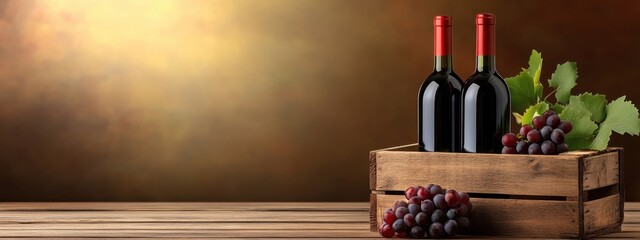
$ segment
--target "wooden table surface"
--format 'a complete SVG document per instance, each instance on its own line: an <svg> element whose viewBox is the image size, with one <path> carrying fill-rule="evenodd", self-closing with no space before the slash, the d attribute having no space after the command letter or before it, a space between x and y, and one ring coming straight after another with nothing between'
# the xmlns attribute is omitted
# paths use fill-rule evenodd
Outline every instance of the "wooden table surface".
<svg viewBox="0 0 640 240"><path fill-rule="evenodd" d="M368 203L361 202L353 203L82 203L68 203L0 203L0 238L78 238L109 237L133 238L144 237L173 238L284 238L377 238L379 234L368 231L369 209ZM625 221L621 232L602 236L606 238L640 238L640 203L625 203Z"/></svg>

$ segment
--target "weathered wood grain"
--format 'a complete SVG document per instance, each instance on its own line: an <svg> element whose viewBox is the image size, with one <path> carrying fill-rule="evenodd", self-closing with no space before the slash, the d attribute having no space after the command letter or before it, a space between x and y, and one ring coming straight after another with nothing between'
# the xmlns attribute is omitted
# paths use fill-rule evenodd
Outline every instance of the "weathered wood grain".
<svg viewBox="0 0 640 240"><path fill-rule="evenodd" d="M21 223L25 224L42 222L57 223L110 223L119 222L142 223L155 222L172 223L193 222L208 223L241 222L340 222L350 223L369 222L362 218L368 216L368 212L336 211L337 212L325 211L160 211L140 211L136 212L126 211L22 211L18 212L14 211L0 211L0 223Z"/></svg>
<svg viewBox="0 0 640 240"><path fill-rule="evenodd" d="M618 191L620 195L620 201L619 205L622 210L620 214L620 218L624 223L624 218L625 200L626 194L625 190L624 171L625 166L624 153L624 148L615 148L615 149L618 153L619 157L618 162L619 160L619 182L618 187L619 185Z"/></svg>
<svg viewBox="0 0 640 240"><path fill-rule="evenodd" d="M379 194L375 199L378 206L372 210L372 223L370 227L374 230L380 216L393 201L384 207L380 197L395 197L388 194L397 194L409 186L416 186L431 183L438 183L444 187L475 194L482 198L476 198L485 206L499 206L491 204L499 201L502 205L501 209L523 209L520 213L525 212L536 216L524 214L512 214L513 218L503 222L499 229L481 225L478 234L486 232L501 235L551 237L591 237L620 230L620 223L624 217L622 210L624 206L623 149L619 148L609 148L603 151L573 151L554 156L420 152L413 147L402 146L391 150L374 150L370 156L370 187L373 194ZM480 220L492 217L479 210ZM552 223L543 217L552 218L555 216L563 216ZM525 232L534 228L537 232ZM553 208L553 213L544 211ZM611 204L615 199L619 202Z"/></svg>
<svg viewBox="0 0 640 240"><path fill-rule="evenodd" d="M379 211L378 208L377 195L372 193L371 195L370 193L369 210L369 221L370 231L376 231L377 227L378 219L378 215Z"/></svg>
<svg viewBox="0 0 640 240"><path fill-rule="evenodd" d="M375 190L376 186L377 171L376 162L377 152L384 151L414 151L418 150L418 144L409 144L401 146L393 147L382 149L371 151L369 154L369 184L370 190Z"/></svg>
<svg viewBox="0 0 640 240"><path fill-rule="evenodd" d="M369 203L357 203L0 203L0 220L12 219L21 221L0 221L0 238L131 238L185 238L204 239L219 238L223 239L244 238L325 238L345 239L349 238L368 239L379 239L377 233L369 231L368 218ZM624 238L631 239L640 238L640 203L627 203L626 221L622 228L622 232L599 236L603 238ZM486 211L479 206L491 206L479 199L472 199L477 204L474 213ZM318 221L310 221L322 212L326 213L336 210L342 214L321 217ZM238 221L223 221L234 212L239 212ZM555 217L549 217L550 224L556 222ZM356 221L344 221L345 214L349 218ZM79 213L81 218L73 220ZM272 213L283 216L277 218ZM471 235L461 237L471 239ZM493 217L500 217L497 212ZM215 221L208 221L209 217Z"/></svg>
<svg viewBox="0 0 640 240"><path fill-rule="evenodd" d="M616 184L619 182L619 165L618 158L619 160L618 152L612 152L588 157L584 159L583 187L585 191L599 188Z"/></svg>
<svg viewBox="0 0 640 240"><path fill-rule="evenodd" d="M370 190L375 189L375 187L377 180L377 176L376 157L377 155L375 151L371 151L369 154L369 186Z"/></svg>
<svg viewBox="0 0 640 240"><path fill-rule="evenodd" d="M472 223L471 233L481 235L521 236L538 237L577 237L579 233L577 221L579 212L577 201L558 201L536 200L471 198L474 205L470 219ZM395 195L377 195L377 200L379 207L377 210L377 224L382 223L382 213L388 208L397 200L402 200L405 196Z"/></svg>
<svg viewBox="0 0 640 240"><path fill-rule="evenodd" d="M640 212L638 211L629 211L625 210L625 215L624 222L627 223L635 223L640 224ZM625 203L626 206L629 203Z"/></svg>
<svg viewBox="0 0 640 240"><path fill-rule="evenodd" d="M252 211L365 211L369 210L364 207L361 202L341 202L337 203L333 202L143 202L145 203L137 202L2 202L0 205L0 211L235 211L239 210Z"/></svg>
<svg viewBox="0 0 640 240"><path fill-rule="evenodd" d="M93 223L89 222L77 223L53 223L44 221L42 222L32 222L27 224L21 223L6 223L0 224L0 233L6 230L13 230L17 229L24 230L186 230L275 230L279 229L304 230L357 230L368 229L369 223L364 221L355 223L345 222L289 222L285 224L284 222L256 222L252 223L238 222L219 222L213 224L209 222L169 222L148 222L142 223L120 222L113 222Z"/></svg>
<svg viewBox="0 0 640 240"><path fill-rule="evenodd" d="M569 197L578 195L578 155L545 156L517 155L486 154L436 153L391 151L378 151L375 158L376 173L374 190L403 190L408 186L423 185L427 183L437 183L446 188L454 188L460 191L479 193L494 193L516 195L562 196Z"/></svg>
<svg viewBox="0 0 640 240"><path fill-rule="evenodd" d="M614 195L603 198L586 202L584 204L584 219L585 231L589 233L596 231L599 229L605 228L621 224L619 203L620 199L620 194Z"/></svg>
<svg viewBox="0 0 640 240"><path fill-rule="evenodd" d="M220 238L224 239L233 238L322 238L374 238L379 234L365 230L294 230L281 229L275 230L244 230L240 231L212 230L116 230L103 230L99 229L89 230L26 230L16 229L14 230L3 230L0 236L10 238L36 237L47 238L106 238L167 238L171 239L184 238Z"/></svg>

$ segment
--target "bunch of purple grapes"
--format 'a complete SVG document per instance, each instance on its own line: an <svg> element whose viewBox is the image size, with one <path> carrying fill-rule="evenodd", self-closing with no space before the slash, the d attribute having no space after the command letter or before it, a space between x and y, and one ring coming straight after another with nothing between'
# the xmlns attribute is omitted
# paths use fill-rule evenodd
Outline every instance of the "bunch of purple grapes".
<svg viewBox="0 0 640 240"><path fill-rule="evenodd" d="M569 133L572 129L572 124L568 121L562 121L555 111L549 110L542 115L534 117L532 123L533 126L526 124L521 127L518 135L510 133L505 134L502 138L502 143L504 146L502 150L502 154L543 154L547 155L558 154L569 150L568 146L565 142L565 134Z"/></svg>
<svg viewBox="0 0 640 240"><path fill-rule="evenodd" d="M424 186L410 187L406 189L405 194L408 202L403 200L395 202L391 208L386 210L383 215L383 221L378 230L381 235L386 238L399 237L423 238L427 237L432 238L439 238L449 236L454 236L458 233L464 232L469 226L469 222L468 215L472 208L468 194L451 189L447 190L443 189L438 185L431 184Z"/></svg>

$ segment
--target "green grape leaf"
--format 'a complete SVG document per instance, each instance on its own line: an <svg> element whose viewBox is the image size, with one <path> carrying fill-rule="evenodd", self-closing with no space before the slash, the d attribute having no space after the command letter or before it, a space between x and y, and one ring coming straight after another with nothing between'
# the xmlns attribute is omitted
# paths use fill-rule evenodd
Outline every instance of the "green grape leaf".
<svg viewBox="0 0 640 240"><path fill-rule="evenodd" d="M543 88L542 84L538 83L537 85L534 85L534 90L537 98L539 101L542 97L543 92Z"/></svg>
<svg viewBox="0 0 640 240"><path fill-rule="evenodd" d="M565 106L561 104L557 103L556 103L550 106L551 111L552 110L555 111L558 115L562 113L565 108Z"/></svg>
<svg viewBox="0 0 640 240"><path fill-rule="evenodd" d="M572 88L577 85L576 81L578 77L577 70L577 64L574 62L566 62L562 64L558 64L556 70L552 75L550 80L548 80L549 86L550 86L556 89L555 97L556 97L558 103L567 104L569 100Z"/></svg>
<svg viewBox="0 0 640 240"><path fill-rule="evenodd" d="M524 117L520 114L516 112L514 112L512 113L515 119L517 124L521 124L522 122L522 117Z"/></svg>
<svg viewBox="0 0 640 240"><path fill-rule="evenodd" d="M592 144L591 148L595 150L604 150L608 145L612 131L622 134L628 133L632 135L636 135L640 134L640 122L638 110L633 103L629 101L625 101L625 95L608 104L606 107L606 117L600 125L599 131Z"/></svg>
<svg viewBox="0 0 640 240"><path fill-rule="evenodd" d="M541 72L543 60L540 53L533 49L528 62L529 66L526 70L523 68L521 72L516 76L505 79L510 91L511 97L512 112L515 112L516 121L520 121L521 117L520 112L523 112L532 105L537 104L543 93L543 87L539 80Z"/></svg>
<svg viewBox="0 0 640 240"><path fill-rule="evenodd" d="M535 92L533 81L533 78L527 70L523 70L521 73L516 76L505 79L509 89L511 96L511 111L520 113L525 111L528 107L534 104L539 100Z"/></svg>
<svg viewBox="0 0 640 240"><path fill-rule="evenodd" d="M572 131L565 136L565 141L568 145L570 150L590 149L594 136L594 132L599 126L591 120L591 113L578 96L571 96L568 105L567 104L560 115L560 119L571 122L573 127Z"/></svg>
<svg viewBox="0 0 640 240"><path fill-rule="evenodd" d="M587 92L579 95L580 100L584 103L585 107L592 113L591 119L597 123L601 123L605 118L606 114L605 112L605 108L607 104L606 96L601 94L594 94Z"/></svg>
<svg viewBox="0 0 640 240"><path fill-rule="evenodd" d="M543 60L541 54L534 49L531 54L528 62L529 66L528 71L533 78L534 91L538 99L542 98L543 87L539 80L540 78L542 68L542 64Z"/></svg>
<svg viewBox="0 0 640 240"><path fill-rule="evenodd" d="M543 113L549 109L549 105L545 102L539 102L539 103L530 107L526 110L522 116L521 121L521 125L523 125L527 124L531 125L532 123L533 118L536 116L542 115Z"/></svg>

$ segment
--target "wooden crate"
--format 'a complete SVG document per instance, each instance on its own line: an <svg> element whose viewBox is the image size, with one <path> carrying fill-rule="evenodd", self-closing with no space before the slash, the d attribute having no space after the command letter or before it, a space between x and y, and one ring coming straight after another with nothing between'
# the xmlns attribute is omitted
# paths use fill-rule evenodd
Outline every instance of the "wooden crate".
<svg viewBox="0 0 640 240"><path fill-rule="evenodd" d="M390 208L395 201L404 199L404 190L409 186L417 186L431 183L469 193L474 207L470 214L471 226L469 234L476 235L490 235L524 237L542 237L587 238L621 230L623 218L624 191L623 182L623 148L609 148L604 151L575 151L552 156L421 152L417 151L417 144L372 151L370 155L370 223L372 231L376 231L385 209Z"/></svg>

